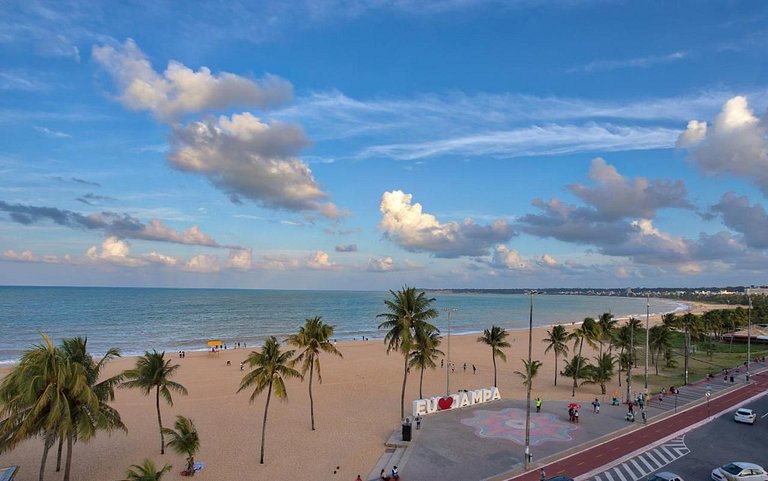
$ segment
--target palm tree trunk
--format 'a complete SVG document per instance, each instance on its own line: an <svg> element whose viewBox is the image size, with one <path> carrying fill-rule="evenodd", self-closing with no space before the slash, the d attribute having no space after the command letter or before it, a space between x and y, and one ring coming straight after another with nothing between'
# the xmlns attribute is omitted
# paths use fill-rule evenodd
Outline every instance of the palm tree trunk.
<svg viewBox="0 0 768 481"><path fill-rule="evenodd" d="M61 463L63 448L63 436L60 436L59 439L58 444L57 457L56 468L55 472L60 472L61 467Z"/></svg>
<svg viewBox="0 0 768 481"><path fill-rule="evenodd" d="M495 352L492 352L492 356L494 372L494 387L497 387L497 373L496 362L495 357L496 359Z"/></svg>
<svg viewBox="0 0 768 481"><path fill-rule="evenodd" d="M575 397L575 391L577 387L577 381L580 370L581 358L582 351L584 338L582 337L580 341L579 347L579 351L577 359L576 368L574 372L573 380L572 397Z"/></svg>
<svg viewBox="0 0 768 481"><path fill-rule="evenodd" d="M67 436L67 453L63 481L69 481L70 477L73 447L74 435L74 431Z"/></svg>
<svg viewBox="0 0 768 481"><path fill-rule="evenodd" d="M408 370L408 357L407 353L404 357L404 373L401 394L401 420L403 420L405 416L404 415L404 401L406 385Z"/></svg>
<svg viewBox="0 0 768 481"><path fill-rule="evenodd" d="M193 476L195 475L194 464L194 457L190 456L187 461L187 472L189 476Z"/></svg>
<svg viewBox="0 0 768 481"><path fill-rule="evenodd" d="M313 380L313 374L314 364L312 361L310 364L309 394L310 403L311 419L311 430L315 430L314 414L313 401L312 384Z"/></svg>
<svg viewBox="0 0 768 481"><path fill-rule="evenodd" d="M164 448L165 446L164 441L163 428L160 409L160 388L161 387L157 386L156 393L156 406L158 422L160 431L161 445L161 455L164 454Z"/></svg>
<svg viewBox="0 0 768 481"><path fill-rule="evenodd" d="M261 445L260 452L260 464L264 464L265 435L267 419L267 415L271 397L272 387L272 379L270 381L268 389L268 393L266 401L262 427Z"/></svg>
<svg viewBox="0 0 768 481"><path fill-rule="evenodd" d="M424 366L422 366L420 372L419 391L419 398L422 399L423 399L422 388L423 384Z"/></svg>
<svg viewBox="0 0 768 481"><path fill-rule="evenodd" d="M554 382L554 386L557 386L558 363L558 357L556 353L555 354L555 365Z"/></svg>
<svg viewBox="0 0 768 481"><path fill-rule="evenodd" d="M44 444L44 448L41 461L39 476L39 481L44 481L45 467L49 450L55 442L53 436L48 436L50 437L46 437Z"/></svg>
<svg viewBox="0 0 768 481"><path fill-rule="evenodd" d="M658 371L659 365L659 358L661 353L661 349L659 349L658 351L657 349L655 367L656 375L660 374L659 373Z"/></svg>

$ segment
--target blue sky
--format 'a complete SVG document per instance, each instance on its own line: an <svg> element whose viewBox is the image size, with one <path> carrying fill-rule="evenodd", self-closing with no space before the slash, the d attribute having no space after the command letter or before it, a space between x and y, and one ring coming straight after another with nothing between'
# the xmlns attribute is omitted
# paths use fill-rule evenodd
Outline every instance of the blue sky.
<svg viewBox="0 0 768 481"><path fill-rule="evenodd" d="M254 2L102 2L5 2L0 26L0 284L353 289L388 289L402 286L491 288L746 285L768 283L768 7L762 1L678 2L491 0L339 0Z"/></svg>

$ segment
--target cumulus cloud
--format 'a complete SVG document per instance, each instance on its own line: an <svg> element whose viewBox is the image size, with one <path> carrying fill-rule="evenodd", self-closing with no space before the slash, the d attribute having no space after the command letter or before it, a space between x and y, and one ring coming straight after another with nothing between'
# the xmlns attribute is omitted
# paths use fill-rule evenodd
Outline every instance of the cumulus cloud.
<svg viewBox="0 0 768 481"><path fill-rule="evenodd" d="M390 256L387 256L379 258L373 258L369 260L367 265L366 270L370 272L387 272L397 270L393 258Z"/></svg>
<svg viewBox="0 0 768 481"><path fill-rule="evenodd" d="M358 248L356 244L350 244L346 245L339 245L335 246L335 251L338 252L344 253L353 252L357 252Z"/></svg>
<svg viewBox="0 0 768 481"><path fill-rule="evenodd" d="M53 256L49 255L45 256L36 256L29 249L18 253L14 249L9 249L4 251L2 257L5 260L15 262L41 263L54 264L74 264L75 262L69 255L59 256Z"/></svg>
<svg viewBox="0 0 768 481"><path fill-rule="evenodd" d="M157 219L153 219L147 224L125 213L121 214L110 212L99 212L86 215L67 210L50 207L29 206L20 204L9 204L0 200L0 212L7 212L12 221L25 225L29 225L48 220L64 227L87 230L100 230L112 236L127 238L211 247L223 247L208 235L202 232L197 225L180 232L165 225Z"/></svg>
<svg viewBox="0 0 768 481"><path fill-rule="evenodd" d="M294 211L315 211L327 217L337 217L339 213L332 204L322 203L328 196L316 182L308 165L295 155L310 142L298 126L277 122L267 124L249 113L243 113L174 127L171 139L172 148L168 155L171 165L180 170L204 175L218 188L227 193L234 202L240 202L242 196L270 208L283 209Z"/></svg>
<svg viewBox="0 0 768 481"><path fill-rule="evenodd" d="M380 205L383 216L378 228L384 231L385 237L410 252L428 252L437 257L452 258L463 256L477 256L486 255L493 244L508 241L516 234L505 221L499 220L490 225L479 225L469 218L462 223L453 222L441 223L435 216L422 212L422 206L418 203L412 204L412 195L398 190L384 193Z"/></svg>
<svg viewBox="0 0 768 481"><path fill-rule="evenodd" d="M249 249L232 249L229 253L226 265L228 267L240 270L249 270L252 266L252 251Z"/></svg>
<svg viewBox="0 0 768 481"><path fill-rule="evenodd" d="M655 180L650 181L642 177L631 180L621 175L614 166L608 165L604 159L598 157L592 160L589 176L597 185L591 188L581 184L573 184L568 187L570 191L587 203L595 207L599 217L609 220L614 220L626 217L637 217L652 218L658 209L674 207L679 208L692 208L687 198L687 191L683 181Z"/></svg>
<svg viewBox="0 0 768 481"><path fill-rule="evenodd" d="M130 252L130 248L128 243L114 236L110 236L102 242L101 251L95 246L90 247L86 252L86 258L95 262L106 262L130 267L134 267L147 264L144 260L131 256Z"/></svg>
<svg viewBox="0 0 768 481"><path fill-rule="evenodd" d="M191 272L205 273L218 272L220 269L219 261L217 257L208 255L199 254L199 255L194 256L185 263L182 268L183 270Z"/></svg>
<svg viewBox="0 0 768 481"><path fill-rule="evenodd" d="M519 253L519 252L513 249L509 249L506 245L500 244L495 247L492 256L491 265L513 270L530 270L530 265Z"/></svg>
<svg viewBox="0 0 768 481"><path fill-rule="evenodd" d="M308 256L305 262L306 267L316 270L335 270L339 268L339 266L331 261L329 256L326 252L322 251L315 251Z"/></svg>
<svg viewBox="0 0 768 481"><path fill-rule="evenodd" d="M690 122L687 129L678 137L678 146L689 148L689 157L698 168L708 175L733 175L747 178L756 184L764 194L768 196L768 117L759 118L750 110L746 97L736 96L726 102L709 129L703 122Z"/></svg>
<svg viewBox="0 0 768 481"><path fill-rule="evenodd" d="M225 72L215 75L205 66L196 71L176 61L171 60L162 75L154 70L149 60L132 39L119 46L93 46L93 57L114 79L118 87L120 102L131 110L148 110L161 120L171 120L185 114L239 106L246 107L270 108L290 100L292 96L292 85L286 80L270 74L261 79L254 80Z"/></svg>
<svg viewBox="0 0 768 481"><path fill-rule="evenodd" d="M149 263L161 265L169 267L176 267L181 264L182 261L178 258L155 252L151 252L141 256L142 259Z"/></svg>
<svg viewBox="0 0 768 481"><path fill-rule="evenodd" d="M720 214L725 225L732 230L741 234L747 246L760 249L768 249L768 214L762 204L751 205L747 197L738 195L732 192L726 192L719 202L711 207L712 211Z"/></svg>

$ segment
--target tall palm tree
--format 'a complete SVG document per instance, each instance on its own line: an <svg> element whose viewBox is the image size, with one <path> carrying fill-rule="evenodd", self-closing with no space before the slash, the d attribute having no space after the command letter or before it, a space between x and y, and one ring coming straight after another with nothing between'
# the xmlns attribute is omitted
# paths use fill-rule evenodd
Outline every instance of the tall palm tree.
<svg viewBox="0 0 768 481"><path fill-rule="evenodd" d="M497 387L497 372L496 357L499 357L502 361L506 362L506 356L502 349L510 347L510 344L505 340L509 334L505 329L494 325L490 330L486 329L484 330L483 335L477 338L477 342L483 343L491 347L492 355L494 378L494 387Z"/></svg>
<svg viewBox="0 0 768 481"><path fill-rule="evenodd" d="M245 360L252 370L242 378L238 392L253 386L253 391L248 402L253 403L257 396L266 389L267 395L263 417L260 456L260 464L264 464L264 456L265 438L268 410L273 390L279 399L287 399L287 393L285 385L285 379L294 378L302 378L301 373L291 367L291 359L296 351L290 350L281 353L280 344L274 336L270 336L265 342L260 352L253 351Z"/></svg>
<svg viewBox="0 0 768 481"><path fill-rule="evenodd" d="M311 429L315 430L314 410L312 386L315 369L317 373L318 382L322 383L319 353L324 352L342 357L344 357L331 341L334 330L334 326L324 323L318 315L313 318L305 320L305 325L300 328L298 333L288 337L288 343L302 350L292 362L301 364L301 372L303 376L309 371L309 390L311 422Z"/></svg>
<svg viewBox="0 0 768 481"><path fill-rule="evenodd" d="M39 436L43 438L44 446L39 475L39 480L43 481L48 452L58 438L68 438L77 428L77 418L71 407L82 406L95 412L98 408L98 399L88 382L86 372L82 365L72 362L64 356L47 335L41 333L43 342L24 353L19 363L0 383L0 419L0 452L9 449L13 449L19 442L32 437Z"/></svg>
<svg viewBox="0 0 768 481"><path fill-rule="evenodd" d="M126 477L123 481L160 481L165 474L171 470L172 466L167 464L165 464L159 471L154 463L155 462L149 459L145 459L141 465L132 465L126 473Z"/></svg>
<svg viewBox="0 0 768 481"><path fill-rule="evenodd" d="M410 353L409 367L420 368L419 389L419 397L423 399L423 391L422 393L424 370L427 368L433 369L437 367L435 360L440 356L445 354L437 348L441 341L439 331L423 328L416 331L414 350Z"/></svg>
<svg viewBox="0 0 768 481"><path fill-rule="evenodd" d="M653 325L649 330L649 348L653 354L654 366L656 375L659 375L659 359L662 353L672 347L672 334L671 330L667 325L661 324Z"/></svg>
<svg viewBox="0 0 768 481"><path fill-rule="evenodd" d="M574 378L576 381L581 380L589 379L590 373L592 368L587 359L575 354L570 360L567 360L563 371L563 375Z"/></svg>
<svg viewBox="0 0 768 481"><path fill-rule="evenodd" d="M91 410L88 406L75 402L70 408L74 415L77 429L71 430L66 439L67 445L67 456L63 481L69 481L70 477L73 445L78 440L87 441L94 437L98 430L111 431L115 429L120 429L127 432L118 412L107 403L115 400L115 387L122 381L122 373L99 382L102 370L109 361L121 356L119 350L115 348L109 348L100 361L96 362L87 349L87 337L63 338L60 348L63 356L71 362L83 367L88 384L95 394L98 400L98 407L96 411ZM60 438L57 459L57 472L60 465L63 438Z"/></svg>
<svg viewBox="0 0 768 481"><path fill-rule="evenodd" d="M514 373L521 377L524 386L528 387L529 383L531 388L533 380L536 376L540 367L542 366L542 362L537 360L532 360L529 367L527 359L521 359L524 369L523 371L514 371ZM528 374L530 371L530 380Z"/></svg>
<svg viewBox="0 0 768 481"><path fill-rule="evenodd" d="M610 312L605 312L599 316L597 323L599 326L601 335L600 342L600 350L599 355L602 356L603 352L603 346L604 342L608 342L608 350L611 351L612 347L613 333L618 322Z"/></svg>
<svg viewBox="0 0 768 481"><path fill-rule="evenodd" d="M194 456L199 451L200 443L198 432L192 420L184 416L178 415L174 424L175 429L163 428L163 432L169 436L169 440L166 445L181 455L186 455L187 466L185 472L189 476L194 476L195 472L194 465Z"/></svg>
<svg viewBox="0 0 768 481"><path fill-rule="evenodd" d="M547 336L542 341L548 344L545 350L545 354L553 350L555 357L555 370L554 385L557 386L558 364L558 356L567 356L569 351L567 343L568 339L568 334L566 329L563 325L554 325L552 329L547 331Z"/></svg>
<svg viewBox="0 0 768 481"><path fill-rule="evenodd" d="M593 318L587 317L578 328L569 334L568 339L574 341L574 351L578 345L578 353L573 359L579 364L583 358L582 355L583 345L585 340L592 349L597 349L597 340L600 334L599 326ZM576 365L573 370L573 380L572 397L575 396L575 391L578 386L578 377L582 371L582 366Z"/></svg>
<svg viewBox="0 0 768 481"><path fill-rule="evenodd" d="M160 407L161 396L169 405L173 406L172 390L186 396L188 392L184 386L171 380L180 366L164 358L165 352L158 353L155 349L151 352L146 351L144 355L137 359L135 368L127 370L123 373L126 380L120 386L128 388L138 388L144 395L148 395L155 389L157 418L160 432L161 446L161 454L164 454L165 445Z"/></svg>
<svg viewBox="0 0 768 481"><path fill-rule="evenodd" d="M397 292L390 290L392 299L383 300L389 312L379 314L375 317L386 319L378 327L378 329L388 329L384 341L387 346L387 355L391 351L400 351L404 358L400 412L402 419L405 415L404 406L406 382L409 369L408 365L411 352L414 347L416 332L422 330L440 331L427 320L438 317L438 311L430 306L437 299L427 298L424 292L417 292L415 288L405 286Z"/></svg>

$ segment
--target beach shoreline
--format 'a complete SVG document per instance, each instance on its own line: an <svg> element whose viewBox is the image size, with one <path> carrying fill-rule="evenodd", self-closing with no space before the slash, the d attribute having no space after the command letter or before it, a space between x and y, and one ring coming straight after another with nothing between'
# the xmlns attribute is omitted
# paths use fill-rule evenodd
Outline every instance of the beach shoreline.
<svg viewBox="0 0 768 481"><path fill-rule="evenodd" d="M394 351L388 355L381 339L344 341L335 343L345 358L320 355L323 383L314 382L313 391L317 430L310 430L308 388L307 381L291 380L286 383L288 400L280 403L275 397L270 405L266 436L266 457L264 465L260 465L258 453L266 393L260 394L252 405L248 401L251 391L236 394L242 375L239 365L251 351L262 346L222 350L217 353L190 351L181 359L176 352L165 353L167 357L181 366L174 380L187 387L189 396L174 395L174 406L161 405L164 426L171 427L177 414L192 418L200 431L201 449L196 459L206 463L206 468L197 475L198 479L240 480L245 472L259 479L289 479L297 481L323 479L353 480L357 474L367 475L384 451L384 443L400 423L400 395L403 357ZM149 457L159 463L170 462L175 467L165 480L182 479L178 473L184 465L182 457L173 453L159 454L159 436L153 396L144 396L136 390L119 389L113 406L120 412L129 432L101 433L89 444L76 444L73 461L72 478L80 481L122 479L128 466ZM477 334L456 335L452 332L450 353L456 370L450 376L451 391L492 387L492 360L489 346L477 342ZM554 386L554 356L544 353L546 345L542 340L550 326L534 327L533 358L543 362L533 386L533 396L546 400L561 399L590 400L601 396L599 386L581 386L572 399L570 379L558 377L558 385ZM527 355L527 329L510 331L506 362L498 362L498 385L502 398L524 399L526 391L514 371L522 369L521 359ZM15 464L23 466L17 481L36 480L43 444L36 438L0 455L0 465ZM410 416L412 400L444 394L446 390L446 369L440 369L438 360L438 369L425 371L422 396L419 392L419 372L410 372L406 390L405 415ZM112 375L134 366L136 357L124 357L107 364L106 375ZM721 306L692 303L690 311L698 314ZM55 452L49 456L47 477L54 480ZM590 358L596 355L585 346L584 355ZM3 366L0 375L6 374L11 367ZM653 316L649 321L660 322L660 316ZM565 362L560 358L558 367L561 371ZM575 324L564 323L570 332ZM446 351L446 340L440 348Z"/></svg>

